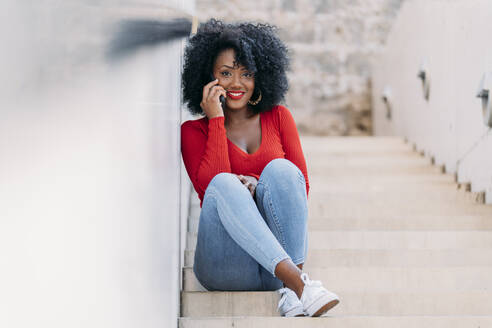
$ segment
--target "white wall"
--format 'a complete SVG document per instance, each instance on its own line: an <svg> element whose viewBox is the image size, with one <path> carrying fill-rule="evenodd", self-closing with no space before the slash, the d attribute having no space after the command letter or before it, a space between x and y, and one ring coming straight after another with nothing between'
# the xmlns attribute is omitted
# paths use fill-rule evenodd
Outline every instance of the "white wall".
<svg viewBox="0 0 492 328"><path fill-rule="evenodd" d="M171 1L47 1L26 2L7 0L0 4L0 38L2 42L0 54L0 237L0 327L161 327L176 327L179 310L180 266L180 193L187 194L180 187L179 123L181 119L180 80L182 41L142 51L120 62L108 62L104 57L104 48L111 33L110 24L129 14L144 18L167 6L189 11L193 9L193 0Z"/></svg>
<svg viewBox="0 0 492 328"><path fill-rule="evenodd" d="M486 201L492 204L492 130L483 123L481 100L476 97L478 86L483 74L492 70L492 48L489 41L492 28L492 2L485 0L456 0L452 1L438 0L414 0L405 2L389 36L385 53L374 65L373 78L374 131L376 135L403 135L411 142L416 143L418 149L435 158L437 165L445 165L446 172L457 172L459 182L471 182L473 191L486 191ZM417 75L422 61L427 61L428 73L430 77L430 97L428 101L424 100L422 84ZM385 118L386 109L381 97L383 90L387 86L391 89L393 116L391 120Z"/></svg>

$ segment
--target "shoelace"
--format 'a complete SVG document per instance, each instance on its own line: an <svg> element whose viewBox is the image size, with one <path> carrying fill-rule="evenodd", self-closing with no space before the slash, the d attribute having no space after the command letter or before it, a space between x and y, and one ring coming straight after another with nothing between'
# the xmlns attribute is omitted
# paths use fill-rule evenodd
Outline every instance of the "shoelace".
<svg viewBox="0 0 492 328"><path fill-rule="evenodd" d="M286 288L282 288L278 290L279 294L283 296L281 298L278 305L278 310L284 304L287 298L288 289Z"/></svg>
<svg viewBox="0 0 492 328"><path fill-rule="evenodd" d="M310 279L306 273L302 273L300 277L303 282L304 282L305 286L322 287L322 285L321 281L315 280L310 280Z"/></svg>

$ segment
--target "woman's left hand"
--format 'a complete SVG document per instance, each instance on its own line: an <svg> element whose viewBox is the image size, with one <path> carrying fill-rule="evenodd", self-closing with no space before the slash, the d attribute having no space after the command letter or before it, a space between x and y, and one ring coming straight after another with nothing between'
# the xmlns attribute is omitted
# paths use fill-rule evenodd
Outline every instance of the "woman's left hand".
<svg viewBox="0 0 492 328"><path fill-rule="evenodd" d="M236 175L241 182L245 185L250 192L253 198L254 198L256 188L258 181L255 177L249 176L240 175Z"/></svg>

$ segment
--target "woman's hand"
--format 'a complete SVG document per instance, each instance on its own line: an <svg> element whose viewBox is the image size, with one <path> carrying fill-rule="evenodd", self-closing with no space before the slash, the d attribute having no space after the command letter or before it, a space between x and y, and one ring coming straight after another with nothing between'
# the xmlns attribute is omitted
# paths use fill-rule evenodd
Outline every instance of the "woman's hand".
<svg viewBox="0 0 492 328"><path fill-rule="evenodd" d="M220 101L220 96L223 95L224 97L228 97L224 88L218 84L218 78L217 80L212 81L204 86L202 100L200 105L203 110L205 114L209 119L220 116L224 116L223 110Z"/></svg>
<svg viewBox="0 0 492 328"><path fill-rule="evenodd" d="M236 175L241 182L245 185L250 192L253 198L254 198L256 188L258 181L255 177L250 176Z"/></svg>

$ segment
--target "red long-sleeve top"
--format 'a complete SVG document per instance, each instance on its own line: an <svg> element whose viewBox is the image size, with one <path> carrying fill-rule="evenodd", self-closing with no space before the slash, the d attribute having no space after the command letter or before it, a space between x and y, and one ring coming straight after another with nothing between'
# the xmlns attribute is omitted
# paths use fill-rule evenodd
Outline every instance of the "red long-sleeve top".
<svg viewBox="0 0 492 328"><path fill-rule="evenodd" d="M224 123L224 117L216 117L209 120L205 117L200 119L187 121L181 125L181 149L184 163L191 181L200 199L200 206L202 205L204 193L208 185L214 176L223 172L253 176L258 179L265 166L272 160L278 158L285 158L294 163L302 172L306 181L306 192L309 193L309 183L305 159L302 150L298 132L293 118L290 112L285 106L277 105L270 111L260 113L261 131L261 143L259 149L252 154L246 153L227 138Z"/></svg>

